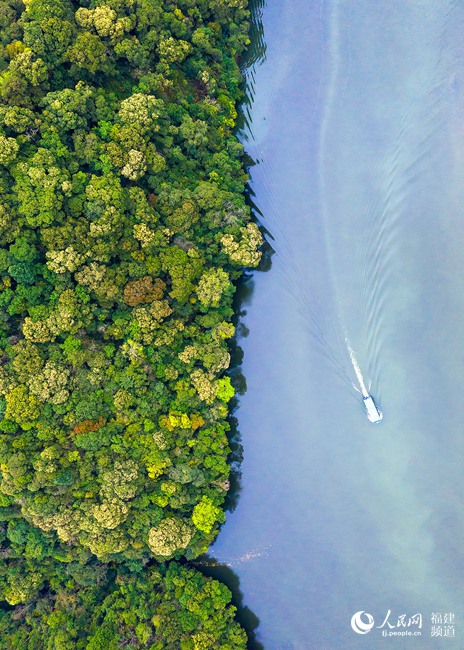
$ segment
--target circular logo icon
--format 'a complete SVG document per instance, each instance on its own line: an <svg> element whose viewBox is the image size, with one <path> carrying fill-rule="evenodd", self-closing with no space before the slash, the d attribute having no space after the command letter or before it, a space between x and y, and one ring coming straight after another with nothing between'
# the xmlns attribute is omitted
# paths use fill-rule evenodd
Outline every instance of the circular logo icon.
<svg viewBox="0 0 464 650"><path fill-rule="evenodd" d="M374 620L373 616L368 613L363 611L359 611L352 616L351 621L351 626L354 632L361 634L366 634L371 631L374 626ZM367 621L367 622L363 620L363 614Z"/></svg>

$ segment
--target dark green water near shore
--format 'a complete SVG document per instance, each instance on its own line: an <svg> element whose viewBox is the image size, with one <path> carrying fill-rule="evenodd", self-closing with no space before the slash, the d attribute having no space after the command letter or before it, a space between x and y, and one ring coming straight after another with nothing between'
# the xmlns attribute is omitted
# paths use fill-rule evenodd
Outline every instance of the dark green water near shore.
<svg viewBox="0 0 464 650"><path fill-rule="evenodd" d="M464 497L462 396L464 387L464 6L447 0L424 1L268 0L261 9L266 54L248 69L249 104L242 138L253 160L251 189L275 251L270 272L254 275L254 290L242 321L250 333L238 341L244 352L243 372L248 386L236 413L244 449L240 498L210 553L238 575L245 605L261 620L256 635L266 650L320 650L396 648L464 649ZM383 423L374 426L366 419L345 339L351 343L364 378L384 413ZM356 619L371 630L359 635L349 623L356 612L366 612ZM397 631L420 635L382 636ZM254 44L264 53L262 41Z"/></svg>

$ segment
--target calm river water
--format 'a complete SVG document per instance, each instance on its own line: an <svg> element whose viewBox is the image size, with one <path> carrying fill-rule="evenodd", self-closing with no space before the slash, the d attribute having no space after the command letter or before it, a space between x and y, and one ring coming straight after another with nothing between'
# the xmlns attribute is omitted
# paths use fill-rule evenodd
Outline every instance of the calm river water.
<svg viewBox="0 0 464 650"><path fill-rule="evenodd" d="M261 9L267 55L248 70L251 109L243 137L248 153L257 163L252 169L252 189L275 252L269 273L255 273L254 290L243 320L250 334L238 342L244 350L243 372L248 383L237 413L244 451L241 496L210 553L237 573L245 603L260 620L256 636L266 650L433 649L464 649L464 473L463 469L464 319L464 4L445 0L268 0ZM366 382L384 413L384 422L373 426L366 418L347 347L349 339ZM349 621L359 611L358 624L371 631L356 634ZM383 636L401 630L416 636Z"/></svg>

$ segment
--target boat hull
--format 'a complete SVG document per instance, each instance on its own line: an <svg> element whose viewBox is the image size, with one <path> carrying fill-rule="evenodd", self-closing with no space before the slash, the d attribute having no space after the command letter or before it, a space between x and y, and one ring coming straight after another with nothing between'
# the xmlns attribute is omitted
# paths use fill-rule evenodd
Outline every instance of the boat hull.
<svg viewBox="0 0 464 650"><path fill-rule="evenodd" d="M370 422L374 423L378 423L384 418L382 413L375 403L375 402L371 395L368 395L363 398L364 405L366 409L367 416Z"/></svg>

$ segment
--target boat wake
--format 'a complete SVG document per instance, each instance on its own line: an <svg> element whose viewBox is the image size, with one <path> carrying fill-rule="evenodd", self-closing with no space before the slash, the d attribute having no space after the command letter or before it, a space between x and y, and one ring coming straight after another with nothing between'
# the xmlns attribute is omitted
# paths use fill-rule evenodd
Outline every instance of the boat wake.
<svg viewBox="0 0 464 650"><path fill-rule="evenodd" d="M348 338L345 338L347 348L352 364L354 370L360 387L360 391L364 397L369 397L369 392L366 387L363 376L353 350L349 341Z"/></svg>
<svg viewBox="0 0 464 650"><path fill-rule="evenodd" d="M347 337L345 339L347 348L352 364L355 373L360 387L360 391L363 397L363 401L369 421L373 423L378 423L383 419L383 415L366 387L363 376L358 363L353 349ZM355 385L354 387L359 390Z"/></svg>

